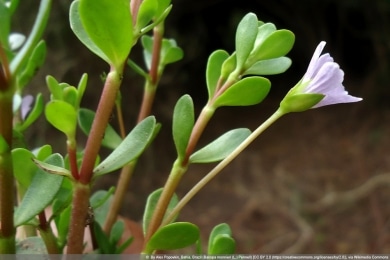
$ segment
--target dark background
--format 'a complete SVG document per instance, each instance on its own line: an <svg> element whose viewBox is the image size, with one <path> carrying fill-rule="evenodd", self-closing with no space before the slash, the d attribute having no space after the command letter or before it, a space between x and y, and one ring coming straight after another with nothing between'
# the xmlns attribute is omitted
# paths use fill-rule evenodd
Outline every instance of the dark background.
<svg viewBox="0 0 390 260"><path fill-rule="evenodd" d="M330 207L323 207L319 210L307 210L306 206L314 204L329 192L343 192L363 185L379 175L387 177L389 168L390 90L389 86L390 36L390 1L384 0L274 0L270 1L250 0L201 0L197 1L173 0L173 9L166 22L166 37L175 39L184 51L184 59L168 67L161 81L154 112L163 127L157 140L141 159L121 213L137 221L141 218L146 195L163 184L175 156L170 130L172 108L181 95L188 93L193 97L198 112L206 101L205 68L208 55L216 49L234 50L235 27L246 12L254 12L261 21L274 23L277 27L292 30L296 36L295 46L288 56L292 58L293 64L285 74L270 77L273 87L266 101L261 105L245 108L224 108L217 112L215 118L208 127L200 143L205 143L233 127L247 127L253 130L275 110L282 97L302 76L318 43L323 40L327 42L326 48L345 71L345 87L352 95L362 97L364 102L326 107L299 114L289 115L277 122L228 167L219 177L191 202L181 215L181 220L190 220L202 227L205 239L212 226L222 222L231 223L238 245L238 253L390 253L390 212L388 182L381 182L362 196L347 203L340 202ZM109 68L79 43L69 27L68 12L70 1L53 1L53 9L45 37L48 47L47 62L29 87L28 92L46 91L44 77L49 74L60 80L76 85L82 73L87 72L90 79L83 105L95 109L102 86L99 76ZM122 89L126 122L129 130L134 125L142 92L142 81L128 69ZM50 142L57 151L64 151L64 138L48 125L40 124L29 133L32 146ZM14 24L15 31L28 33L36 13L37 3L21 1L21 6ZM182 195L212 166L192 166L177 193ZM116 174L112 174L97 183L96 189L115 184ZM143 62L137 45L131 53L132 59ZM80 133L80 149L85 137Z"/></svg>

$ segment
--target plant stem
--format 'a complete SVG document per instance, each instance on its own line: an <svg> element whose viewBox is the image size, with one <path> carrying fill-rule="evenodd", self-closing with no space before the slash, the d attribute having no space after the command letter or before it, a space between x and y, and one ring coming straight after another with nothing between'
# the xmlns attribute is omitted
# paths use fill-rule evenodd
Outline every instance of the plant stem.
<svg viewBox="0 0 390 260"><path fill-rule="evenodd" d="M111 70L107 76L104 88L98 106L96 113L86 145L84 157L81 165L80 172L80 182L84 184L88 184L92 178L94 165L98 154L100 149L102 139L110 117L112 110L114 106L117 95L122 79L122 72L115 71L112 67ZM123 66L121 70L123 70Z"/></svg>
<svg viewBox="0 0 390 260"><path fill-rule="evenodd" d="M72 205L71 219L68 237L67 247L67 254L82 254L83 250L83 246L84 232L86 223L86 219L88 212L89 200L90 192L90 188L89 184L83 184L79 182L75 182L74 189Z"/></svg>
<svg viewBox="0 0 390 260"><path fill-rule="evenodd" d="M152 236L157 230L161 224L170 201L184 173L187 171L187 167L183 167L179 161L175 161L171 172L165 184L162 192L156 206L152 217L149 223L148 229L146 233L145 239L144 250L146 247L147 243Z"/></svg>
<svg viewBox="0 0 390 260"><path fill-rule="evenodd" d="M189 158L192 153L196 147L197 144L208 123L214 114L215 110L213 107L208 104L202 109L202 110L193 128L186 150L186 154L184 159L182 163L182 166L187 166L188 164Z"/></svg>
<svg viewBox="0 0 390 260"><path fill-rule="evenodd" d="M40 232L40 234L46 246L46 248L48 252L48 254L60 254L56 239L49 224L46 219L45 212L43 211L39 214L39 218L40 224L38 228Z"/></svg>
<svg viewBox="0 0 390 260"><path fill-rule="evenodd" d="M90 190L90 184L96 159L100 149L102 139L110 117L118 92L122 78L123 65L118 72L112 67L110 72L107 77L92 126L87 142L83 160L80 170L80 178L74 184L74 194L72 204L72 209L70 227L68 238L68 254L81 254L83 250L83 242L85 223L88 211Z"/></svg>
<svg viewBox="0 0 390 260"><path fill-rule="evenodd" d="M162 226L167 224L171 222L174 218L191 199L208 183L219 173L230 163L247 147L262 133L270 126L282 116L286 114L279 109L245 139L236 149L223 160L215 167L204 177L184 196L165 219Z"/></svg>
<svg viewBox="0 0 390 260"><path fill-rule="evenodd" d="M77 153L76 148L75 141L68 141L67 143L67 147L69 159L69 162L71 173L74 179L77 180L79 179L79 175L77 161Z"/></svg>
<svg viewBox="0 0 390 260"><path fill-rule="evenodd" d="M14 218L14 202L15 198L13 168L11 152L12 145L13 119L13 98L14 90L11 83L12 79L7 58L3 48L0 43L0 61L2 65L0 69L0 136L1 140L0 149L0 225L0 254L15 254L15 230L13 218Z"/></svg>

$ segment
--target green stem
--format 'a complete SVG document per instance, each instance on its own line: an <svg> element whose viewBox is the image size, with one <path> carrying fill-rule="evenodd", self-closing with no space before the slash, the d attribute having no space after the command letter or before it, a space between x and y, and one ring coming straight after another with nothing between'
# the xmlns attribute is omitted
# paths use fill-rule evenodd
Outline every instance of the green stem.
<svg viewBox="0 0 390 260"><path fill-rule="evenodd" d="M152 217L149 223L148 229L146 233L145 239L144 250L146 247L147 243L160 226L164 217L166 210L177 187L183 175L187 171L187 167L182 167L180 161L176 161L168 178L165 184L162 192L156 206Z"/></svg>
<svg viewBox="0 0 390 260"><path fill-rule="evenodd" d="M46 246L46 247L48 254L60 254L59 248L58 247L56 238L53 233L49 223L47 221L46 216L44 211L39 214L39 218L40 224L38 228L40 232L40 234Z"/></svg>
<svg viewBox="0 0 390 260"><path fill-rule="evenodd" d="M262 133L270 126L281 117L285 114L284 112L279 109L270 117L253 132L230 154L215 167L203 178L184 196L165 219L162 226L167 224L171 222L174 218L191 199L208 183L230 163L247 147Z"/></svg>

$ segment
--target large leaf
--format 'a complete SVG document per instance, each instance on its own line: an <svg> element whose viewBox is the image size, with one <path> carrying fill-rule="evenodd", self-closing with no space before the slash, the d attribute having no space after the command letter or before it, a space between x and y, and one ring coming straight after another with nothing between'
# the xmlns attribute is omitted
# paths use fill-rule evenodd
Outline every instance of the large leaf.
<svg viewBox="0 0 390 260"><path fill-rule="evenodd" d="M191 155L190 160L191 163L205 163L214 162L222 160L227 156L239 145L250 135L251 131L245 128L240 128L229 131L218 138L203 148Z"/></svg>
<svg viewBox="0 0 390 260"><path fill-rule="evenodd" d="M257 16L253 13L249 13L243 17L243 18L240 22L237 28L235 41L236 47L237 67L240 71L243 67L246 61L254 46L258 30L258 21Z"/></svg>
<svg viewBox="0 0 390 260"><path fill-rule="evenodd" d="M183 248L191 245L195 243L199 239L200 233L199 228L192 223L182 222L176 222L167 225L159 229L151 238L148 242L146 246L146 253L151 253L156 250L173 250Z"/></svg>
<svg viewBox="0 0 390 260"><path fill-rule="evenodd" d="M114 151L102 162L94 169L94 177L101 175L109 173L116 170L120 168L131 161L137 158L144 150L153 138L155 135L156 121L153 116L149 116L141 122L134 128Z"/></svg>
<svg viewBox="0 0 390 260"><path fill-rule="evenodd" d="M209 101L213 98L217 85L219 79L221 75L221 70L222 66L226 59L228 59L229 55L225 50L216 50L209 56L207 64L206 73L206 80L208 91Z"/></svg>
<svg viewBox="0 0 390 260"><path fill-rule="evenodd" d="M79 125L82 131L87 135L89 135L95 115L94 111L87 109L83 108L78 110L78 119ZM111 125L107 125L104 136L102 140L102 145L108 148L113 149L117 148L120 144L122 142L122 138L119 135L114 129Z"/></svg>
<svg viewBox="0 0 390 260"><path fill-rule="evenodd" d="M14 215L14 220L15 226L19 226L27 222L45 209L52 201L55 197L61 186L64 177L57 175L53 174L49 174L40 169L38 169L27 191L20 204L17 208ZM58 167L64 167L64 162L62 156L58 154L54 154L45 159L45 163L51 164Z"/></svg>
<svg viewBox="0 0 390 260"><path fill-rule="evenodd" d="M172 129L173 137L179 159L182 159L185 155L186 150L188 143L194 124L194 109L192 100L189 95L185 95L180 98L176 104L174 109L173 120L173 124Z"/></svg>
<svg viewBox="0 0 390 260"><path fill-rule="evenodd" d="M261 77L248 77L241 80L234 84L218 97L214 104L214 106L218 107L223 106L245 106L254 105L259 103L266 97L269 92L271 84L269 80L265 78Z"/></svg>
<svg viewBox="0 0 390 260"><path fill-rule="evenodd" d="M145 207L145 209L143 217L143 228L144 234L147 232L149 224L153 214L158 201L160 197L162 192L162 188L160 188L151 193L148 197ZM171 211L177 204L179 200L176 194L174 194L171 199L166 211L165 216L168 216Z"/></svg>
<svg viewBox="0 0 390 260"><path fill-rule="evenodd" d="M110 0L79 0L78 10L79 18L86 33L90 39L105 55L109 59L109 63L118 69L126 61L133 43L133 31L132 20L130 12L130 1L126 0L118 0L114 1Z"/></svg>

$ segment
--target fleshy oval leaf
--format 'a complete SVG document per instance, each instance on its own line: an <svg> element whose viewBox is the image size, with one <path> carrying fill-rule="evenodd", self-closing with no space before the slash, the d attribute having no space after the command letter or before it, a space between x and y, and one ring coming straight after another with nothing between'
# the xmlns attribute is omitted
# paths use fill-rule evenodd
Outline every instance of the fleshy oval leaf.
<svg viewBox="0 0 390 260"><path fill-rule="evenodd" d="M237 64L237 68L240 70L244 65L246 61L254 46L254 45L258 31L258 21L257 16L253 13L247 13L240 22L237 28L235 42L236 48Z"/></svg>
<svg viewBox="0 0 390 260"><path fill-rule="evenodd" d="M144 234L146 234L151 219L158 201L160 197L162 192L162 188L161 188L154 191L148 196L143 217L143 228ZM177 205L179 200L176 194L173 194L173 195L168 206L166 211L165 216L168 216L172 209Z"/></svg>
<svg viewBox="0 0 390 260"><path fill-rule="evenodd" d="M116 170L120 168L131 161L137 158L144 150L153 138L155 135L156 121L153 116L149 116L141 122L136 126L134 128L114 151L94 169L94 177L109 173Z"/></svg>
<svg viewBox="0 0 390 260"><path fill-rule="evenodd" d="M38 214L46 208L51 202L55 197L61 186L64 177L54 174L49 174L40 169L39 168L32 180L32 181L21 202L17 208L14 215L14 225L19 226L27 222ZM57 154L53 154L45 160L45 163L53 165L59 167L64 167L64 161L61 155Z"/></svg>
<svg viewBox="0 0 390 260"><path fill-rule="evenodd" d="M78 112L78 119L79 125L82 131L87 135L89 135L95 115L95 112L91 110L83 108L81 108ZM122 142L122 138L119 135L110 124L108 124L103 138L102 141L102 145L108 148L113 149L117 148L120 144Z"/></svg>
<svg viewBox="0 0 390 260"><path fill-rule="evenodd" d="M180 98L176 104L174 109L172 131L175 145L178 156L178 158L183 158L185 155L185 153L188 143L194 124L194 108L192 99L189 95L185 95Z"/></svg>
<svg viewBox="0 0 390 260"><path fill-rule="evenodd" d="M283 30L278 30L269 35L259 47L257 50L257 54L256 56L258 60L274 59L285 55L291 50L294 44L295 40L295 36L292 32L288 30L282 29Z"/></svg>
<svg viewBox="0 0 390 260"><path fill-rule="evenodd" d="M245 128L239 128L237 129L231 130L227 132L212 142L191 155L189 161L192 163L207 163L214 162L222 160L227 156L238 146L250 135L251 131Z"/></svg>
<svg viewBox="0 0 390 260"><path fill-rule="evenodd" d="M167 225L159 229L151 238L148 242L146 246L146 253L150 253L156 250L173 250L183 248L191 245L195 243L199 240L200 235L200 231L198 227L192 223L184 222L176 222Z"/></svg>
<svg viewBox="0 0 390 260"><path fill-rule="evenodd" d="M94 43L105 55L109 59L109 63L118 69L126 61L133 43L133 31L132 20L130 10L130 1L126 0L118 0L114 1L110 0L80 0L78 8L81 22L86 33Z"/></svg>
<svg viewBox="0 0 390 260"><path fill-rule="evenodd" d="M243 75L273 75L283 73L290 67L292 62L290 58L286 57L282 56L284 57L273 58L275 59L261 60L259 61L254 64L243 73Z"/></svg>
<svg viewBox="0 0 390 260"><path fill-rule="evenodd" d="M77 114L75 108L70 104L60 100L51 100L46 106L45 110L45 114L47 121L60 131L69 137L74 135L76 130L77 122Z"/></svg>
<svg viewBox="0 0 390 260"><path fill-rule="evenodd" d="M214 104L214 106L218 107L223 106L247 106L254 105L259 103L266 97L269 92L271 85L270 81L266 78L253 76L254 77L248 77L241 80L234 84L218 97Z"/></svg>
<svg viewBox="0 0 390 260"><path fill-rule="evenodd" d="M209 100L211 100L214 95L218 82L219 79L221 75L221 70L223 63L224 65L225 60L229 58L229 54L224 50L216 50L209 56L206 69L206 84L207 84Z"/></svg>

